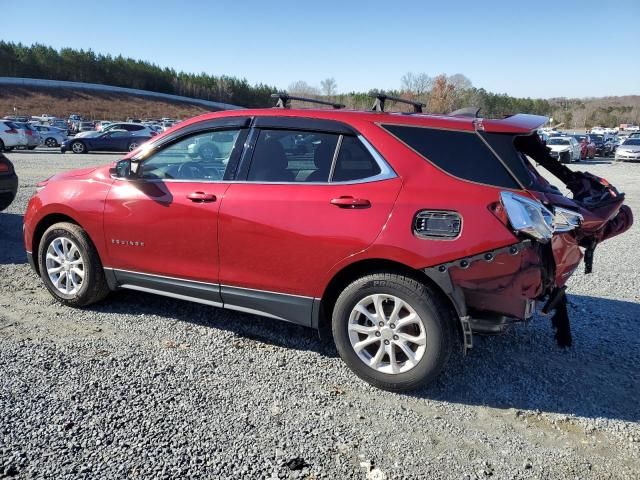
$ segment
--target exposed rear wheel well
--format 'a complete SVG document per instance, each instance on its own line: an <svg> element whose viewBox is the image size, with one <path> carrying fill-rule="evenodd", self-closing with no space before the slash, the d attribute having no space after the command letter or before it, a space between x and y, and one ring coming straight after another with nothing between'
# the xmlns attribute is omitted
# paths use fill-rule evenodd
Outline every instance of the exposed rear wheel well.
<svg viewBox="0 0 640 480"><path fill-rule="evenodd" d="M436 283L431 280L427 275L420 271L401 263L383 259L367 259L352 264L346 267L335 275L326 288L322 297L318 321L318 329L323 337L331 335L331 319L336 300L342 291L350 284L357 279L370 274L377 273L392 273L412 278L431 287L433 291L437 292L443 300L450 308L454 316L455 314L455 309L451 300Z"/></svg>
<svg viewBox="0 0 640 480"><path fill-rule="evenodd" d="M50 214L41 219L34 231L31 251L34 256L37 255L41 238L46 230L52 225L62 222L66 222L80 225L75 220L68 216L63 214ZM38 261L35 261L36 269L39 269Z"/></svg>

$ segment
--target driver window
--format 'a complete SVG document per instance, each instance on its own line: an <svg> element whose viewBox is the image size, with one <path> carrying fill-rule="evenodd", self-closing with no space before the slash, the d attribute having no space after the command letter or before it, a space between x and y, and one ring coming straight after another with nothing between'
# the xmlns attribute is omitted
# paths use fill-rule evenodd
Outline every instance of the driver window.
<svg viewBox="0 0 640 480"><path fill-rule="evenodd" d="M184 138L163 148L146 159L141 163L139 175L141 178L156 179L199 180L212 181L223 179L241 129L231 130L200 132Z"/></svg>

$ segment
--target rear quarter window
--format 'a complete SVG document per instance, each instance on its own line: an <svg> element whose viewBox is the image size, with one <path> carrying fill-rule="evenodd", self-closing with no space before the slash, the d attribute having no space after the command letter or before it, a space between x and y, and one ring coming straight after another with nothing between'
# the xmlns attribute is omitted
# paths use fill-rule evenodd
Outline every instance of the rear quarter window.
<svg viewBox="0 0 640 480"><path fill-rule="evenodd" d="M382 127L427 160L446 172L456 177L473 182L507 188L519 188L518 184L500 161L475 132L470 132L443 130L419 127L394 125L382 125Z"/></svg>

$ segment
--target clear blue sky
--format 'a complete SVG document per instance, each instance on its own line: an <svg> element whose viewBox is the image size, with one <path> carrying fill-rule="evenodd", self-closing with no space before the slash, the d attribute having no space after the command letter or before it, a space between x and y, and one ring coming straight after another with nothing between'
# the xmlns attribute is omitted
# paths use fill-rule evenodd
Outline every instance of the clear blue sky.
<svg viewBox="0 0 640 480"><path fill-rule="evenodd" d="M60 47L89 48L101 53L120 54L180 70L246 78L252 83L262 82L284 88L297 79L316 85L324 78L335 77L340 91L398 88L402 74L425 72L431 75L463 73L477 86L494 92L533 97L573 97L640 94L640 0L524 1L459 0L429 1L280 1L128 0L105 0L94 2L65 2L30 0L26 2L2 1L2 23L0 39Z"/></svg>

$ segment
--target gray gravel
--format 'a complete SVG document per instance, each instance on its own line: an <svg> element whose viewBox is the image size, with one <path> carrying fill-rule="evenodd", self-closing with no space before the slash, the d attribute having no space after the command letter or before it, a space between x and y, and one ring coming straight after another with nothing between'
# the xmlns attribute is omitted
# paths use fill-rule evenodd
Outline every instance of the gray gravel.
<svg viewBox="0 0 640 480"><path fill-rule="evenodd" d="M336 355L334 348L309 330L271 320L134 292L118 292L97 306L77 311L56 304L26 263L21 242L21 218L36 182L58 171L104 163L117 156L17 152L9 155L20 176L20 195L7 212L0 214L0 477L97 478L149 477L158 478L436 478L638 478L640 474L640 307L639 226L597 248L594 275L577 274L570 283L570 308L575 346L567 352L556 348L548 318L538 316L528 327L520 326L501 337L477 337L474 349L465 359L455 358L437 384L408 396L379 391L356 379ZM627 192L628 203L640 213L640 164L591 163L588 168Z"/></svg>

